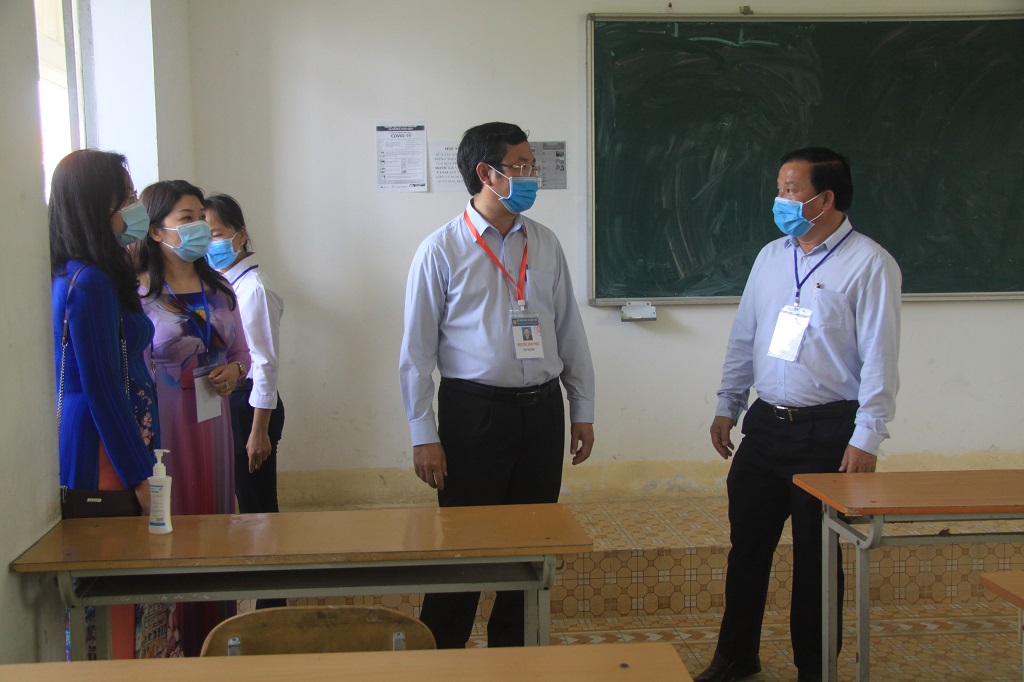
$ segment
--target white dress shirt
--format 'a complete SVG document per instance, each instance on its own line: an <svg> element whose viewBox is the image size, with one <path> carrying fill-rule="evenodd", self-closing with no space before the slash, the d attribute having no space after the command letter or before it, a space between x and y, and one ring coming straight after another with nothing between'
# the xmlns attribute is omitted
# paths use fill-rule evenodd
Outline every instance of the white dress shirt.
<svg viewBox="0 0 1024 682"><path fill-rule="evenodd" d="M279 335L280 320L283 313L283 300L260 267L255 254L251 254L227 270L225 277L235 290L246 338L252 359L252 363L247 376L254 381L249 403L252 407L272 410L276 408L278 400L277 388L280 340Z"/></svg>
<svg viewBox="0 0 1024 682"><path fill-rule="evenodd" d="M528 310L539 317L544 355L542 359L516 359L512 337L511 312L516 307L516 288L474 239L462 214L423 240L413 260L408 278L405 308L405 325L400 358L400 382L414 446L439 441L433 405L434 387L432 373L436 366L443 378L465 379L496 387L534 387L559 377L567 390L571 422L593 423L595 384L593 364L564 254L553 231L520 214L505 239L469 203L467 210L476 229L511 276L518 277L525 247L528 243L525 297Z"/></svg>
<svg viewBox="0 0 1024 682"><path fill-rule="evenodd" d="M796 407L815 406L843 400L859 400L851 444L874 455L888 434L886 423L894 417L899 378L897 366L900 334L901 272L893 257L870 238L854 231L848 218L833 235L806 255L789 236L773 241L761 250L750 273L733 325L727 349L716 415L738 420L740 412L747 407L749 389L753 384L760 398L769 404ZM813 311L796 360L791 362L768 356L768 350L781 309L795 302L794 252L800 279L821 263L800 289L800 306Z"/></svg>

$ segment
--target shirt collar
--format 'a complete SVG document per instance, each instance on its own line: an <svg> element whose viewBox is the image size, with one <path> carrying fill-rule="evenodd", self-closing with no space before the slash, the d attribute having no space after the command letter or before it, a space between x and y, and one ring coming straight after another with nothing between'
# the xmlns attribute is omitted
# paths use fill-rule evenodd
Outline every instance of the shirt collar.
<svg viewBox="0 0 1024 682"><path fill-rule="evenodd" d="M473 223L477 228L481 235L488 229L498 231L475 209L471 199L467 204L467 211ZM509 232L509 236L522 228L524 220L522 214L516 216L512 229Z"/></svg>
<svg viewBox="0 0 1024 682"><path fill-rule="evenodd" d="M844 215L844 219L840 226L823 242L814 248L807 256L823 249L827 252L832 250L847 234L853 230L853 226L848 217ZM795 237L791 237L786 240L786 247L799 247L799 242Z"/></svg>
<svg viewBox="0 0 1024 682"><path fill-rule="evenodd" d="M259 264L255 253L250 253L250 254L230 268L223 276L229 283L234 281L238 277L248 268Z"/></svg>

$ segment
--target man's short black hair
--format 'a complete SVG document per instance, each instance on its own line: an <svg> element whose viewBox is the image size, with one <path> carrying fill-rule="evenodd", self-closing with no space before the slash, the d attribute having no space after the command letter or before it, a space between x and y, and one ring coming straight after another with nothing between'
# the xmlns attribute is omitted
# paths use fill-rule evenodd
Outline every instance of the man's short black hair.
<svg viewBox="0 0 1024 682"><path fill-rule="evenodd" d="M466 131L460 143L457 154L457 163L469 193L474 196L484 188L476 172L476 168L479 163L483 162L496 167L502 162L509 146L514 146L527 141L528 135L518 125L502 122L492 122L473 127Z"/></svg>
<svg viewBox="0 0 1024 682"><path fill-rule="evenodd" d="M830 189L834 194L836 210L846 212L852 204L853 190L853 185L849 159L845 156L827 148L821 147L808 147L789 152L783 155L780 160L780 165L793 161L804 161L811 164L811 181L817 194Z"/></svg>

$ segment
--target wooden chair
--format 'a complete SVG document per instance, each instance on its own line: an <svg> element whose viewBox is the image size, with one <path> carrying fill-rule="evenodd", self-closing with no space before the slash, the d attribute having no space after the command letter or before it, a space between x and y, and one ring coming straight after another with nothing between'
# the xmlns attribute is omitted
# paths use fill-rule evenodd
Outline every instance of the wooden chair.
<svg viewBox="0 0 1024 682"><path fill-rule="evenodd" d="M377 606L288 606L258 610L237 615L218 624L208 635L201 650L201 656L251 655L301 653L322 653L356 651L381 651L397 649L435 649L436 643L429 629L419 620L393 609Z"/></svg>

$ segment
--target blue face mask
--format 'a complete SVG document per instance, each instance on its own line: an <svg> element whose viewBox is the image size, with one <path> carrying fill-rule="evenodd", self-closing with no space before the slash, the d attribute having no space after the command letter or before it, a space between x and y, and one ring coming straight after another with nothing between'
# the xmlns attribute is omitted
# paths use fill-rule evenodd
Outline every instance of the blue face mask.
<svg viewBox="0 0 1024 682"><path fill-rule="evenodd" d="M233 246L233 238L211 241L205 256L208 263L215 269L220 270L228 268L234 261L239 252Z"/></svg>
<svg viewBox="0 0 1024 682"><path fill-rule="evenodd" d="M120 214L126 225L126 232L116 234L122 246L128 246L139 241L145 237L148 232L150 224L150 218L146 209L141 201L137 201L132 204L124 208L120 209Z"/></svg>
<svg viewBox="0 0 1024 682"><path fill-rule="evenodd" d="M818 219L825 212L823 211L811 221L803 217L803 205L821 196L822 192L806 202L801 202L776 196L774 201L773 212L776 225L785 234L797 238L803 237L814 225L813 221Z"/></svg>
<svg viewBox="0 0 1024 682"><path fill-rule="evenodd" d="M205 255L211 242L211 227L204 221L196 221L181 226L161 229L169 229L177 231L181 240L180 245L172 247L163 242L164 246L168 246L181 259L188 262L194 262Z"/></svg>
<svg viewBox="0 0 1024 682"><path fill-rule="evenodd" d="M536 177L509 177L492 167L490 168L510 181L509 197L502 197L492 188L488 185L489 189L496 194L503 205L510 213L518 214L530 209L535 202L537 192L540 185L540 179Z"/></svg>

